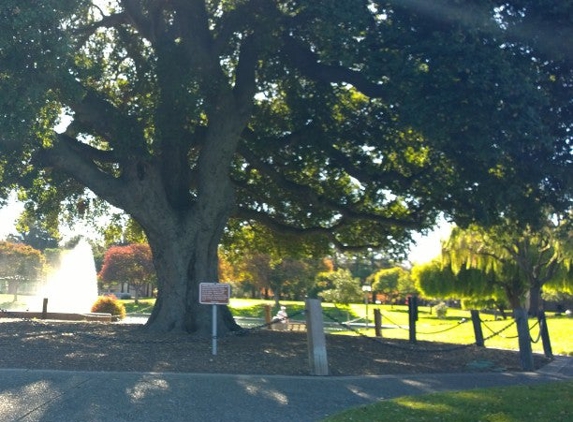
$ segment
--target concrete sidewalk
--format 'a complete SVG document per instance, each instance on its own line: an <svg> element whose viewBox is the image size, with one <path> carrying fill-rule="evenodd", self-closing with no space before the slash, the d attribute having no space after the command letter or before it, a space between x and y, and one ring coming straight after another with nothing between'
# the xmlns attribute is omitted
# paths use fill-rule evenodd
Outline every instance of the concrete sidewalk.
<svg viewBox="0 0 573 422"><path fill-rule="evenodd" d="M483 373L404 375L360 377L302 377L159 373L105 372L79 372L36 370L0 369L0 421L51 422L120 422L125 421L152 422L200 421L204 422L225 421L241 422L268 421L316 421L350 407L406 395L484 387L539 383L573 379L573 358L559 357L553 362L536 373Z"/></svg>

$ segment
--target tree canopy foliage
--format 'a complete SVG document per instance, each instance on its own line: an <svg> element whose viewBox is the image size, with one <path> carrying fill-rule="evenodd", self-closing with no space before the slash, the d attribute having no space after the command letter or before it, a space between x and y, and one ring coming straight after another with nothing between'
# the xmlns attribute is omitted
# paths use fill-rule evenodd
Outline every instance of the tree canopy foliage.
<svg viewBox="0 0 573 422"><path fill-rule="evenodd" d="M373 247L402 252L412 231L430 227L439 211L465 225L472 220L491 221L502 215L534 220L545 202L560 207L570 199L571 174L572 58L570 46L556 45L555 32L570 40L573 4L556 0L463 1L447 2L344 0L263 1L259 0L114 0L104 3L86 0L5 1L0 5L0 197L19 185L29 208L54 224L60 216L93 213L103 201L125 211L140 225L152 248L158 276L159 297L148 326L160 330L209 331L208 312L197 304L198 282L217 279L217 248L229 219L260 224L286 236L309 236L316 245L331 244L343 249ZM232 327L228 313L221 313L226 326ZM57 121L68 124L54 131Z"/></svg>
<svg viewBox="0 0 573 422"><path fill-rule="evenodd" d="M461 267L458 272L454 273L451 267L442 264L441 260L437 259L426 263L414 266L412 270L412 276L418 289L428 298L453 299L463 299L464 303L476 304L495 303L507 303L507 299L505 293L493 280L491 274L486 273L474 268Z"/></svg>
<svg viewBox="0 0 573 422"><path fill-rule="evenodd" d="M372 284L372 290L374 294L379 293L384 295L386 300L388 300L392 303L399 298L405 299L408 295L413 295L418 293L411 275L410 271L404 268L397 266L396 267L380 269L369 277L369 280Z"/></svg>
<svg viewBox="0 0 573 422"><path fill-rule="evenodd" d="M322 280L328 285L332 287L319 293L320 297L329 302L345 304L360 302L364 296L361 286L360 279L352 276L352 273L347 269L340 268L335 271L320 273L317 277Z"/></svg>

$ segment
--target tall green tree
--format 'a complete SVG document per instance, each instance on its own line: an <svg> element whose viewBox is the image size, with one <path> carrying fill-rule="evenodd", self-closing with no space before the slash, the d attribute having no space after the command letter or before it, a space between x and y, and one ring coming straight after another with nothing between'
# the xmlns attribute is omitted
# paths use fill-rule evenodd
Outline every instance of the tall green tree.
<svg viewBox="0 0 573 422"><path fill-rule="evenodd" d="M374 294L379 293L383 294L392 304L399 298L405 298L409 295L418 293L411 276L411 272L404 268L396 266L396 267L382 269L376 272L369 277Z"/></svg>
<svg viewBox="0 0 573 422"><path fill-rule="evenodd" d="M333 287L318 293L325 300L329 302L342 304L357 303L364 299L364 293L362 290L360 279L352 276L352 273L347 269L340 268L335 271L327 272L320 274L320 278L327 280L329 285Z"/></svg>
<svg viewBox="0 0 573 422"><path fill-rule="evenodd" d="M17 226L18 231L18 235L10 236L9 235L8 240L15 240L20 243L23 243L41 251L51 248L57 248L60 240L47 230L37 225L33 224L23 225L21 221Z"/></svg>
<svg viewBox="0 0 573 422"><path fill-rule="evenodd" d="M531 349L529 329L527 321L527 309L530 314L536 315L541 307L541 288L548 282L560 283L567 278L571 284L571 266L573 251L570 237L559 238L559 227L554 227L550 219L546 226L533 229L529 227L524 228L511 222L486 229L474 226L465 230L454 229L450 238L443 246L442 256L446 267L450 268L452 273L457 275L464 269L463 275L456 282L469 284L477 278L481 279L479 285L492 290L503 290L516 319L523 368L527 370L533 369L533 359Z"/></svg>
<svg viewBox="0 0 573 422"><path fill-rule="evenodd" d="M557 30L567 35L572 22L557 17L573 15L571 2L545 1L540 8L534 0L437 2L430 7L419 1L325 0L144 0L109 0L108 7L91 0L3 1L0 7L0 196L19 186L24 188L29 211L43 214L55 225L63 210L76 215L93 211L104 201L126 212L141 226L151 247L158 276L158 299L146 327L156 331L178 330L206 334L211 330L210 310L198 303L198 283L217 280L218 246L229 220L259 222L275 231L298 236L312 236L316 244L332 244L343 249L370 248L401 252L412 231L429 227L440 210L461 222L495 219L501 213L535 218L538 205L562 200L570 168L571 84L570 49L556 49L545 40ZM237 328L225 307L220 313L220 331ZM69 124L53 131L58 120Z"/></svg>
<svg viewBox="0 0 573 422"><path fill-rule="evenodd" d="M138 244L147 244L147 240L143 231L139 224L131 218L127 218L123 215L116 213L111 215L108 223L103 231L103 243L109 247L116 245L124 245L137 243Z"/></svg>

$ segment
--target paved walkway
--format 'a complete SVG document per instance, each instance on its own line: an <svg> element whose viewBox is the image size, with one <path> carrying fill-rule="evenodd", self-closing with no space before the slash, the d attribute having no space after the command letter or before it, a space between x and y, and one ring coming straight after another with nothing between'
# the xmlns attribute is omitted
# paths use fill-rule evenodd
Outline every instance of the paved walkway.
<svg viewBox="0 0 573 422"><path fill-rule="evenodd" d="M573 379L573 358L558 357L554 362L536 373L487 373L352 377L295 377L164 373L98 372L79 372L35 370L0 369L0 421L51 422L112 422L135 421L141 422L216 421L250 422L257 421L288 421L307 422L316 421L350 407L401 396L441 391L548 382Z"/></svg>

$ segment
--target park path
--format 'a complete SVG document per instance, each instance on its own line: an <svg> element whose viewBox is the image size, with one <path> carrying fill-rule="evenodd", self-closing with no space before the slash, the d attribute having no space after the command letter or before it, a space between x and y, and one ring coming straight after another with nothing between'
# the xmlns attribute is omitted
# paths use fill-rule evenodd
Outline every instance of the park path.
<svg viewBox="0 0 573 422"><path fill-rule="evenodd" d="M7 422L112 422L135 421L142 422L217 421L250 422L254 421L279 422L285 421L314 422L347 408L401 396L453 390L464 390L473 388L549 382L573 379L573 357L559 357L553 362L536 373L483 373L374 376L362 377L300 377L203 374L64 371L0 369L0 422Z"/></svg>

